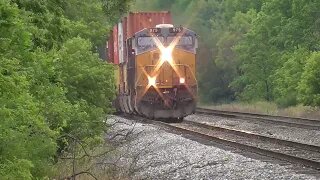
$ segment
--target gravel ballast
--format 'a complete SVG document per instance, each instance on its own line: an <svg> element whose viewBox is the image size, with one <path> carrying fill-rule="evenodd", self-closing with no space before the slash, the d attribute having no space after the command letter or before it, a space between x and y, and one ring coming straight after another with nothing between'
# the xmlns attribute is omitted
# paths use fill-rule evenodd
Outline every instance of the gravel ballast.
<svg viewBox="0 0 320 180"><path fill-rule="evenodd" d="M291 165L280 165L251 158L212 146L206 145L197 141L191 140L182 135L171 133L154 125L137 123L118 116L111 116L108 122L112 123L117 122L110 130L106 138L112 137L120 132L133 132L126 136L127 141L119 146L116 156L104 162L109 163L113 160L116 160L117 167L120 167L124 177L128 177L131 179L316 179L315 176L308 174L300 174L295 171Z"/></svg>
<svg viewBox="0 0 320 180"><path fill-rule="evenodd" d="M304 129L302 128L288 127L280 125L275 125L271 123L265 123L258 120L255 122L242 119L239 119L223 117L207 115L202 115L194 114L196 115L191 115L185 118L187 120L199 122L217 126L225 128L239 130L258 134L281 139L286 140L292 141L318 146L320 145L320 132L316 130Z"/></svg>

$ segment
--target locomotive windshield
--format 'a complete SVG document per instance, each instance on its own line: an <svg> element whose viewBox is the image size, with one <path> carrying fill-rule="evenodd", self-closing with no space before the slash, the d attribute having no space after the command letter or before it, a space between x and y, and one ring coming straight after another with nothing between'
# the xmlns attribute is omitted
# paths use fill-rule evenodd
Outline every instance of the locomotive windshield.
<svg viewBox="0 0 320 180"><path fill-rule="evenodd" d="M158 41L163 44L163 46L167 47L168 46L174 41L177 39L179 39L178 40L175 46L178 48L182 49L187 51L194 52L195 50L196 41L195 36L191 35L187 35L179 36L175 35L164 34L164 36L148 36L144 35L142 36L138 36L136 40L137 48L137 54L138 54L158 48L157 45L156 41Z"/></svg>
<svg viewBox="0 0 320 180"><path fill-rule="evenodd" d="M162 44L164 41L164 37L156 37L144 36L142 37L138 37L138 46L142 48L148 48L157 47L156 45L155 38L157 38Z"/></svg>
<svg viewBox="0 0 320 180"><path fill-rule="evenodd" d="M193 40L192 36L183 36L179 37L175 36L171 37L173 36L169 36L167 39L167 43L169 44L177 38L179 38L179 40L176 45L179 46L192 46L193 44Z"/></svg>
<svg viewBox="0 0 320 180"><path fill-rule="evenodd" d="M138 37L137 42L138 46L143 49L148 48L152 48L157 47L155 38L156 38L163 44L170 45L175 39L179 38L179 40L176 45L177 46L193 46L193 37L191 36L180 36L182 37L174 36L168 36L165 41L165 38L160 36L160 37L142 36L143 37Z"/></svg>

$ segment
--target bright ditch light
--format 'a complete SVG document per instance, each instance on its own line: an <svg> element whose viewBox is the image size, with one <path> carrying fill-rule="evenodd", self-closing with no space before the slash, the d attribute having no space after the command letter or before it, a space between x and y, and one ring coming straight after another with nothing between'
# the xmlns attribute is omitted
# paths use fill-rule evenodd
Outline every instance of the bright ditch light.
<svg viewBox="0 0 320 180"><path fill-rule="evenodd" d="M185 82L185 78L181 77L179 80L180 84L184 84Z"/></svg>
<svg viewBox="0 0 320 180"><path fill-rule="evenodd" d="M155 88L156 84L156 77L148 77L148 82L149 86L154 86Z"/></svg>

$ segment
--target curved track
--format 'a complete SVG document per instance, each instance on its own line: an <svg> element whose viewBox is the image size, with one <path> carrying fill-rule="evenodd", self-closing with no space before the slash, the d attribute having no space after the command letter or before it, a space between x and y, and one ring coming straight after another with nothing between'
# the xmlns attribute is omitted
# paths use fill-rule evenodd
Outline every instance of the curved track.
<svg viewBox="0 0 320 180"><path fill-rule="evenodd" d="M255 153L298 164L310 167L314 169L320 170L320 146L316 146L290 141L273 138L241 131L219 127L192 121L184 121L181 123L168 123L153 121L151 123L163 126L182 133L196 136L225 145L230 146Z"/></svg>
<svg viewBox="0 0 320 180"><path fill-rule="evenodd" d="M287 140L284 140L257 134L234 129L225 128L198 122L185 120L180 123L169 123L142 118L142 122L156 125L168 128L176 132L198 137L224 145L266 156L309 167L320 171L320 146L311 145ZM279 116L273 116L257 114L222 111L213 110L209 109L197 108L197 113L230 117L239 119L243 119L257 121L257 120L269 123L311 129L320 129L320 120L307 119L301 118L294 118ZM135 119L141 122L141 117Z"/></svg>
<svg viewBox="0 0 320 180"><path fill-rule="evenodd" d="M238 112L225 111L202 108L197 108L196 111L197 114L206 114L211 115L222 116L240 119L243 119L257 122L258 121L262 122L275 124L288 126L291 127L296 127L300 128L316 130L320 130L320 120L314 119L300 118L294 117L280 116L276 116L261 114L252 113Z"/></svg>

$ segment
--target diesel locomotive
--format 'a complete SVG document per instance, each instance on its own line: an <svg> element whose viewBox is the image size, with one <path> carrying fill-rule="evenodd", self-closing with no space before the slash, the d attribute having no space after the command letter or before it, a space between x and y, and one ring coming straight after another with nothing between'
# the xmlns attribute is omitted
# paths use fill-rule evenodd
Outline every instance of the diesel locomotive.
<svg viewBox="0 0 320 180"><path fill-rule="evenodd" d="M117 97L114 103L116 110L126 113L133 114L138 114L149 118L164 119L180 119L195 112L197 99L197 95L196 64L197 37L195 32L181 26L175 26L171 24L170 12L139 12L137 13L131 13L115 26L108 42L108 52L109 58L115 65L115 71L117 92Z"/></svg>

